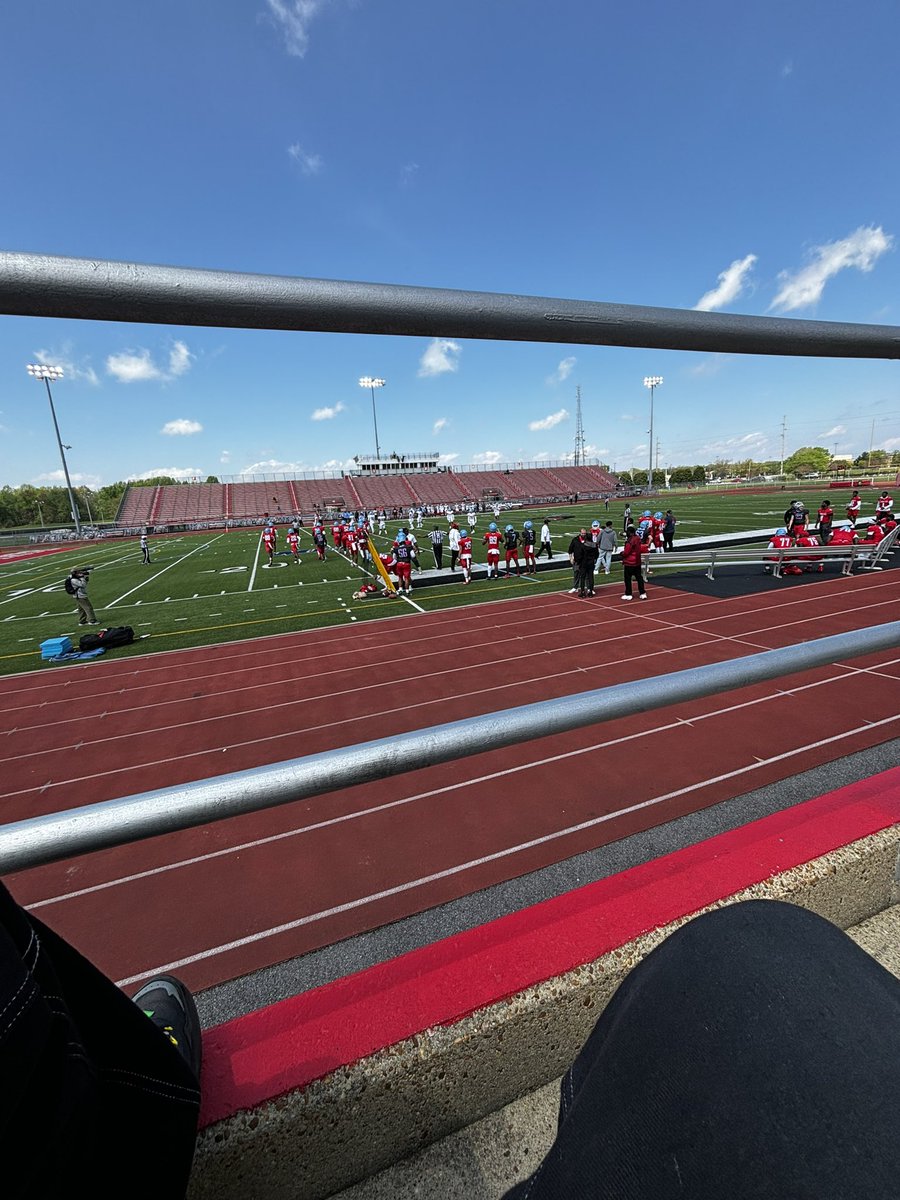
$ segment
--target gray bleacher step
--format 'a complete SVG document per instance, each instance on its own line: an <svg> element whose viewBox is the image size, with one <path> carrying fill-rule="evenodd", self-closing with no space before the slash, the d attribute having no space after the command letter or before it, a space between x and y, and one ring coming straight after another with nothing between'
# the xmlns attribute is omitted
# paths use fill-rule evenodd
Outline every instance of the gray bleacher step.
<svg viewBox="0 0 900 1200"><path fill-rule="evenodd" d="M555 1133L559 1098L559 1080L512 1103L476 1123L449 1136L372 1177L340 1193L336 1200L469 1200L499 1200L507 1190L535 1170L551 1144ZM900 903L886 909L846 931L850 936L887 969L900 979Z"/></svg>

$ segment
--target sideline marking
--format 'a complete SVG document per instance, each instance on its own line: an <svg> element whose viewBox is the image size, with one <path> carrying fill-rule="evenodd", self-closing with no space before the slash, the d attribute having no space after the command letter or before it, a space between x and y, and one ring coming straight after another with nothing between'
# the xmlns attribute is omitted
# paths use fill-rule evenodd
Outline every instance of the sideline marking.
<svg viewBox="0 0 900 1200"><path fill-rule="evenodd" d="M262 545L262 533L260 533L258 537L255 556L247 590L248 592L252 590L256 575L259 559L260 550Z"/></svg>

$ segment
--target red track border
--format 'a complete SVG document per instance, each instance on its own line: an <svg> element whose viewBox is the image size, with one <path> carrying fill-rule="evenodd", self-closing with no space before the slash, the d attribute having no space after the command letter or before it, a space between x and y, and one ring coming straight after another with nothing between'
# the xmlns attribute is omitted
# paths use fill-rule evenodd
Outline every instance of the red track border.
<svg viewBox="0 0 900 1200"><path fill-rule="evenodd" d="M572 970L641 935L789 869L900 822L900 768L896 768L758 821L428 946L207 1031L204 1038L205 1056L201 1127L284 1094L435 1025L447 1025L533 985Z"/></svg>

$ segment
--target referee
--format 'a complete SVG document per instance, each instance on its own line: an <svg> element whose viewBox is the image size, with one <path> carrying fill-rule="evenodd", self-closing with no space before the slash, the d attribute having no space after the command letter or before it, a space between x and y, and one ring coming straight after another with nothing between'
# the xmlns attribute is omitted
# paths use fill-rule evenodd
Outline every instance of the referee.
<svg viewBox="0 0 900 1200"><path fill-rule="evenodd" d="M436 569L442 570L442 560L444 533L436 524L429 535L432 547Z"/></svg>

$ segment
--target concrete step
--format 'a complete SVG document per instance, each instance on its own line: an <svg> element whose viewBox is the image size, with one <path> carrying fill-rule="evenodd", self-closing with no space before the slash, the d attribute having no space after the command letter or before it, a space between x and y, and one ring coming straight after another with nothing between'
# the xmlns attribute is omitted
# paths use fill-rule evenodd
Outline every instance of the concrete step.
<svg viewBox="0 0 900 1200"><path fill-rule="evenodd" d="M551 1145L556 1129L560 1085L557 1080L374 1176L340 1193L338 1200L486 1200L498 1200L511 1187L534 1171ZM895 905L846 930L850 936L888 970L900 979L900 905Z"/></svg>

